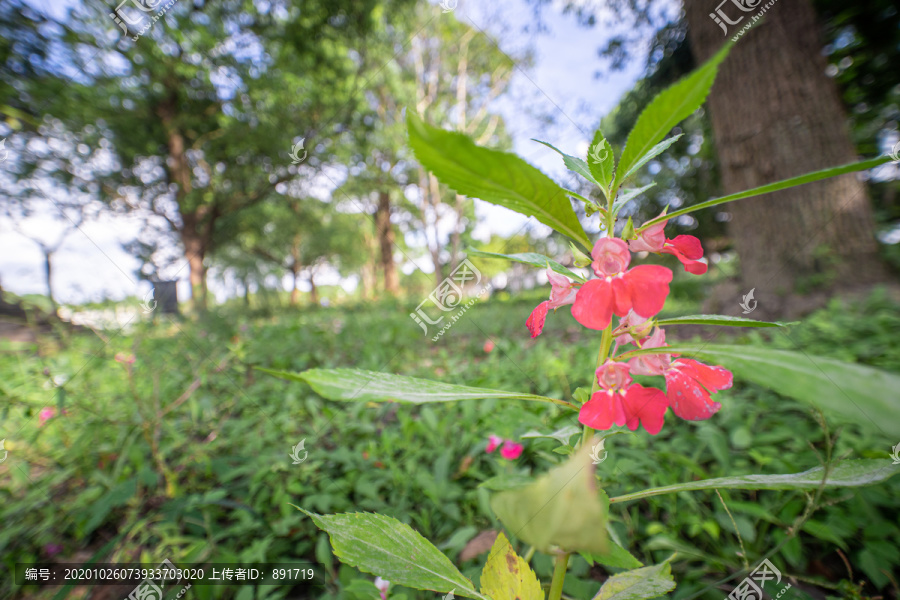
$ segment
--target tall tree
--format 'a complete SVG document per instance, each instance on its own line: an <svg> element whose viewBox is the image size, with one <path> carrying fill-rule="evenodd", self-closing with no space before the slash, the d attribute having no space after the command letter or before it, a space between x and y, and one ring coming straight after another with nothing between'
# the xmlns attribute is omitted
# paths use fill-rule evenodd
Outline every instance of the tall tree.
<svg viewBox="0 0 900 600"><path fill-rule="evenodd" d="M837 18L827 46L810 0L779 1L765 12L765 19L743 34L728 59L722 64L707 105L725 194L827 166L852 162L857 156L848 127L848 116L835 83L827 74L825 57L861 38L852 23L861 18L859 8L821 0ZM870 284L886 277L874 236L873 213L865 185L853 174L731 205L728 209L728 229L740 257L742 286L755 289L761 310L777 314L801 308L792 306L795 295L817 289L819 300L840 289ZM638 40L668 29L669 37L661 36L653 46L649 63L659 65L664 54L681 45L678 38L686 30L697 63L709 57L728 39L735 36L763 6L761 2L742 2L745 11L737 9L737 1L720 6L731 21L744 17L737 25L727 25L728 37L710 16L718 8L696 0L685 0L683 15L665 11L665 3L611 0L611 21L630 25L625 34L615 36L601 52L616 68L628 63ZM597 3L569 3L589 25L597 12ZM860 55L874 64L891 64L886 53L873 57L868 50ZM878 10L890 21L896 11L879 3ZM875 132L870 129L863 150L872 152ZM852 99L854 111L865 107L858 92ZM862 28L871 35L872 25Z"/></svg>
<svg viewBox="0 0 900 600"><path fill-rule="evenodd" d="M848 121L834 81L826 76L820 31L810 0L778 2L766 12L764 20L744 34L721 69L708 101L725 194L740 191L831 166L854 162L858 158L849 134ZM777 314L788 311L787 299L794 293L816 287L829 289L855 287L883 280L885 274L878 256L872 211L865 184L852 174L733 204L730 231L741 261L741 281L747 289L754 288L762 311ZM709 17L709 7L702 1L684 0L692 50L699 61L707 60L722 44L722 29ZM743 13L744 21L751 23L752 13Z"/></svg>
<svg viewBox="0 0 900 600"><path fill-rule="evenodd" d="M366 54L366 35L387 29L386 9L410 4L409 0L370 0L302 2L282 0L264 5L237 0L177 2L156 22L131 5L121 6L111 15L105 6L85 4L48 31L58 52L57 62L39 64L26 92L45 95L46 102L33 103L32 110L73 124L73 128L96 122L104 122L121 169L106 185L107 196L148 211L166 223L183 248L197 307L205 307L207 258L214 249L215 232L223 216L239 212L266 199L283 183L329 162L334 137L351 118L362 99L359 89L364 80L362 55ZM299 168L291 161L308 150L296 146L302 138L315 149Z"/></svg>

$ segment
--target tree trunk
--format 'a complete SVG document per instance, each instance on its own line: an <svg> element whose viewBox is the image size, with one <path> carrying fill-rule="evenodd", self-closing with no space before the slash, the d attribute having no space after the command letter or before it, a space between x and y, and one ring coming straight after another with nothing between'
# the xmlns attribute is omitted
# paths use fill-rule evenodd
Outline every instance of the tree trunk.
<svg viewBox="0 0 900 600"><path fill-rule="evenodd" d="M54 295L52 285L52 259L53 251L42 246L42 251L44 255L44 271L48 297L54 314L58 312L57 304Z"/></svg>
<svg viewBox="0 0 900 600"><path fill-rule="evenodd" d="M290 295L290 306L297 306L299 299L299 294L300 292L298 287L299 279L299 271L296 267L292 267L291 271L292 277L292 287Z"/></svg>
<svg viewBox="0 0 900 600"><path fill-rule="evenodd" d="M315 306L319 306L319 299L317 287L314 280L314 272L310 271L308 280L311 288L310 293L310 299L311 303Z"/></svg>
<svg viewBox="0 0 900 600"><path fill-rule="evenodd" d="M744 33L721 67L708 101L725 194L736 192L816 170L857 161L843 107L834 81L826 76L820 32L810 0L779 0L765 11L765 21L753 22L764 5L761 1L750 12L743 12L732 2L721 6L730 21L741 21L728 27L727 36L710 15L713 5L701 0L684 0L692 50L698 63L704 61L749 23L756 23ZM798 312L797 295L817 289L822 299L824 290L869 284L886 276L877 254L872 211L865 185L855 173L727 205L732 218L728 226L740 259L743 293L753 288L763 315L784 315Z"/></svg>
<svg viewBox="0 0 900 600"><path fill-rule="evenodd" d="M385 293L392 296L399 295L399 281L395 263L393 259L394 233L391 223L391 212L390 197L388 191L381 191L375 217L375 221L380 248L381 265L384 278Z"/></svg>
<svg viewBox="0 0 900 600"><path fill-rule="evenodd" d="M189 274L192 293L192 303L195 310L206 311L208 306L207 299L206 272L205 259L207 248L196 229L196 219L194 214L182 215L183 225L180 234L185 254L189 267Z"/></svg>

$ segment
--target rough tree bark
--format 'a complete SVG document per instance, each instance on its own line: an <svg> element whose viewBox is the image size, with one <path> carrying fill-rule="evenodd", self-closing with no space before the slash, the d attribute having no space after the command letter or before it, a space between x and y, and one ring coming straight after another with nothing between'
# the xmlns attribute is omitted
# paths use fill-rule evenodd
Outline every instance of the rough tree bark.
<svg viewBox="0 0 900 600"><path fill-rule="evenodd" d="M399 292L399 278L393 258L394 232L391 223L391 211L390 196L387 191L380 191L375 217L375 222L380 248L380 259L384 280L384 288L386 295L397 296Z"/></svg>
<svg viewBox="0 0 900 600"><path fill-rule="evenodd" d="M765 18L744 34L723 63L708 101L725 194L735 192L801 174L857 160L843 107L834 81L826 76L820 32L810 0L780 0L765 12ZM729 226L741 263L741 282L745 293L753 287L762 315L788 315L812 308L827 292L867 285L883 279L885 273L877 255L872 211L865 185L854 173L844 176L727 205L732 217ZM692 50L698 62L705 61L765 6L761 1L752 12L743 12L731 3L721 6L732 21L744 16L740 23L728 26L728 38L709 15L716 7L705 0L684 0ZM797 294L816 288L817 300L802 302Z"/></svg>
<svg viewBox="0 0 900 600"><path fill-rule="evenodd" d="M198 230L197 215L193 213L182 214L183 226L179 232L189 269L189 275L192 293L192 301L194 308L203 311L207 310L207 289L206 282L207 268L205 264L205 259L208 249L203 236Z"/></svg>
<svg viewBox="0 0 900 600"><path fill-rule="evenodd" d="M204 205L192 211L186 210L187 200L192 191L191 167L187 158L185 138L175 123L177 113L178 91L170 90L168 97L157 106L157 112L167 132L168 159L166 163L171 181L177 184L176 199L182 218L182 226L179 233L189 267L192 296L192 303L195 309L204 311L208 308L205 257L208 251L208 240L212 224L204 222ZM205 226L205 230L201 232L200 226Z"/></svg>

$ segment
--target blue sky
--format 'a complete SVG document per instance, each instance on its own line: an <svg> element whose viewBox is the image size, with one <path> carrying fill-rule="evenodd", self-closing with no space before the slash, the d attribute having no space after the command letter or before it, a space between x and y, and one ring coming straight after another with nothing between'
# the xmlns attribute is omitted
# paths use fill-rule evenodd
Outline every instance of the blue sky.
<svg viewBox="0 0 900 600"><path fill-rule="evenodd" d="M596 51L612 33L599 27L585 28L578 25L572 16L562 15L558 7L547 7L544 12L544 24L547 30L539 35L521 33L522 26L532 19L531 7L523 0L498 0L489 4L463 0L447 18L456 18L498 35L501 27L492 21L488 11L499 18L511 33L500 36L500 48L511 53L530 44L534 51L534 67L517 71L511 83L515 98L530 97L529 109L556 116L556 125L545 130L513 101L500 99L496 105L513 137L515 151L562 183L574 176L563 169L559 156L529 138L540 136L567 152L584 155L594 128L601 117L614 107L623 93L637 81L644 63L637 59L625 71L613 73L599 81L593 75L602 64ZM69 236L54 258L54 287L59 301L69 303L142 295L149 284L135 288L134 272L139 266L138 261L122 250L121 243L133 238L139 226L135 218L115 217L89 223ZM7 223L0 222L0 280L5 289L20 294L45 292L42 271L42 255L34 243L14 232ZM481 222L476 232L480 238L495 233L507 235L520 231L526 224L526 218L505 209L478 202L477 213ZM72 0L31 0L34 6L57 17ZM53 224L45 219L28 224L30 230L52 233ZM220 300L227 294L227 290L214 284L210 287ZM179 296L185 298L190 295L185 281L180 285ZM178 277L186 280L187 268L179 269ZM424 267L429 260L416 261ZM149 38L136 43L152 43ZM533 231L542 232L539 224Z"/></svg>

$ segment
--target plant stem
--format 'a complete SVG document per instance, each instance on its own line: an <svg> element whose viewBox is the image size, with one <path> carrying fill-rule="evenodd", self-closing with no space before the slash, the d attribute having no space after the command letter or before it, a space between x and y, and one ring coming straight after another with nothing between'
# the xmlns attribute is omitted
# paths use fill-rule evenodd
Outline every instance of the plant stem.
<svg viewBox="0 0 900 600"><path fill-rule="evenodd" d="M612 324L611 322L603 332L601 340L601 345L598 356L596 368L599 368L607 359L612 342ZM582 440L582 447L590 440L594 430L585 424L583 431ZM592 382L591 395L599 390L599 384L595 375L592 375Z"/></svg>
<svg viewBox="0 0 900 600"><path fill-rule="evenodd" d="M555 563L554 571L549 592L548 600L561 600L563 585L567 569L569 557L569 553L564 553L557 556Z"/></svg>

